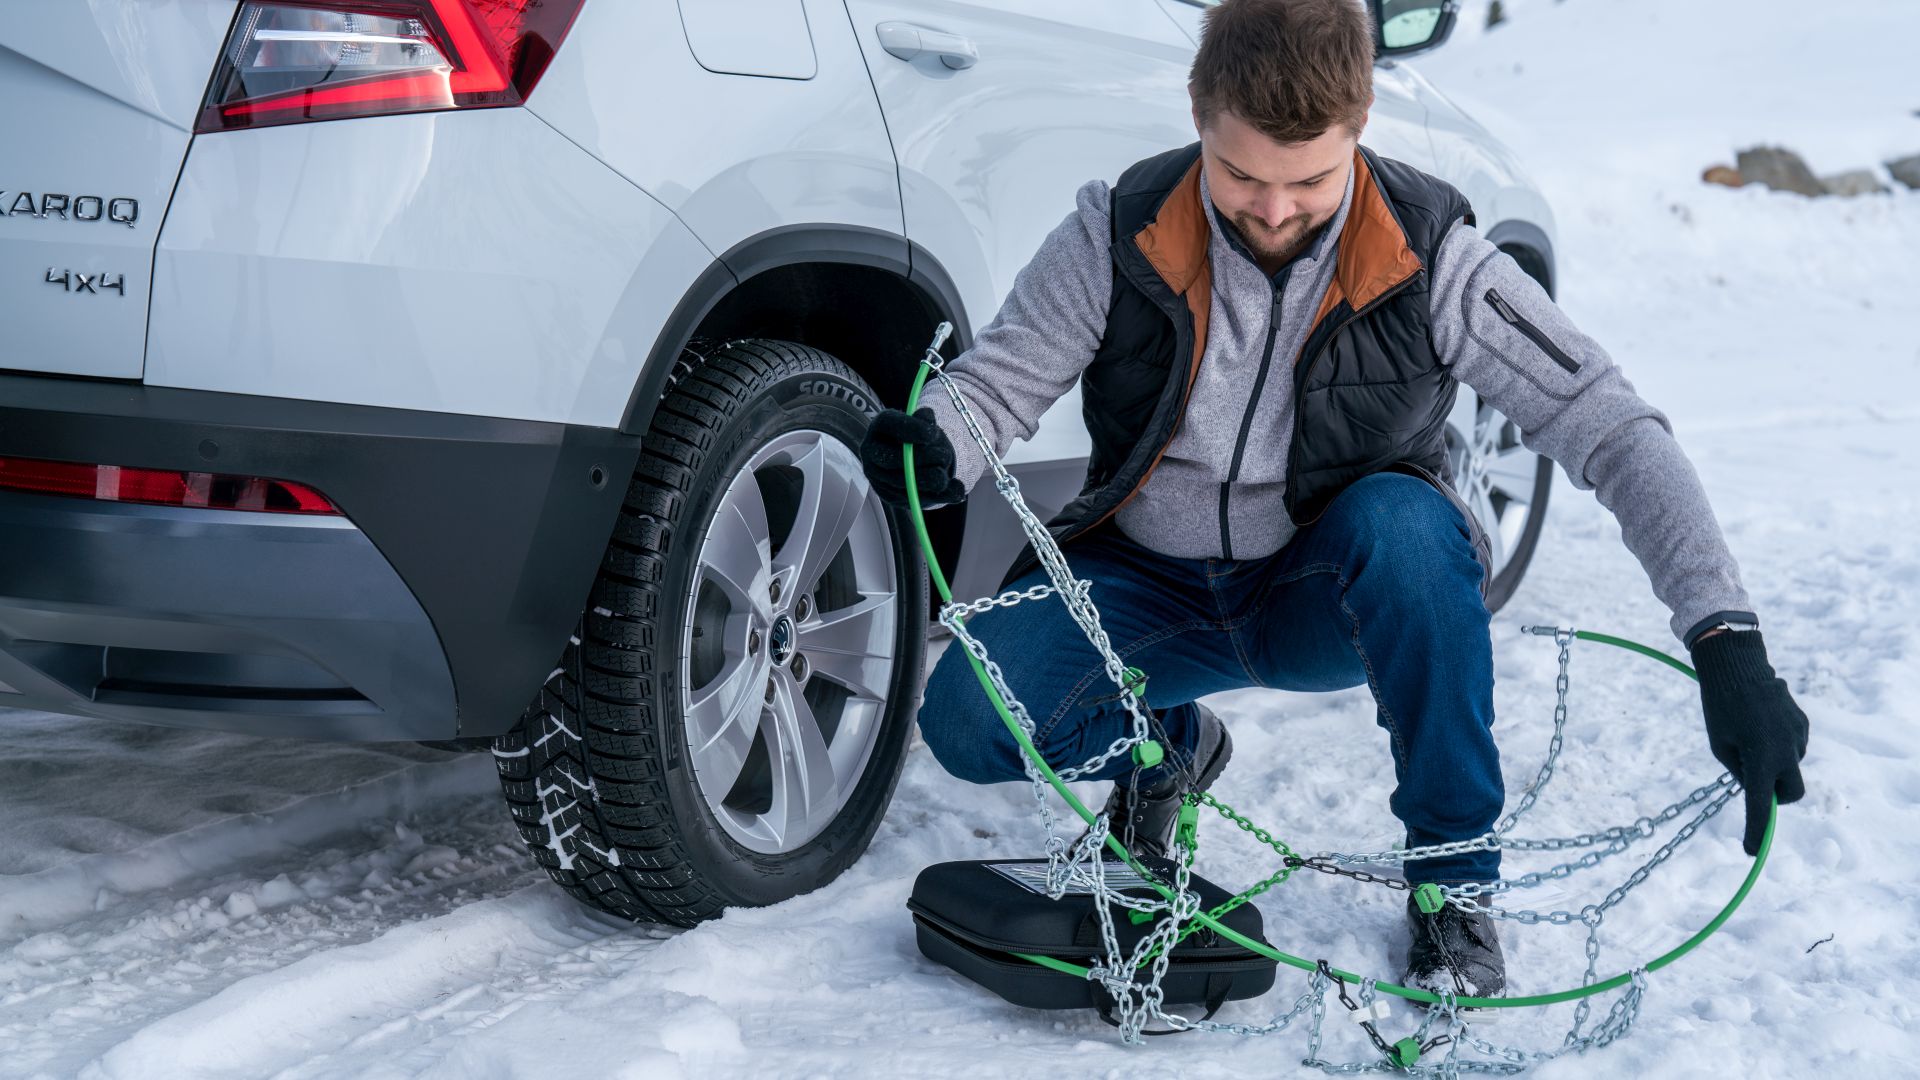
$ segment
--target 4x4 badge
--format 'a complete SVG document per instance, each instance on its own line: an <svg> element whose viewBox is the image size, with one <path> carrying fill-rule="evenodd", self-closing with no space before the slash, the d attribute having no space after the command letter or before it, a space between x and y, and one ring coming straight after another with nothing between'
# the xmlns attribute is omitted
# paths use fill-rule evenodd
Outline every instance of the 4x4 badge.
<svg viewBox="0 0 1920 1080"><path fill-rule="evenodd" d="M91 293L98 295L104 290L116 290L122 297L126 296L124 274L110 275L105 273L91 274L82 274L70 271L60 271L57 277L54 267L46 270L46 283L61 285L65 291L75 293Z"/></svg>

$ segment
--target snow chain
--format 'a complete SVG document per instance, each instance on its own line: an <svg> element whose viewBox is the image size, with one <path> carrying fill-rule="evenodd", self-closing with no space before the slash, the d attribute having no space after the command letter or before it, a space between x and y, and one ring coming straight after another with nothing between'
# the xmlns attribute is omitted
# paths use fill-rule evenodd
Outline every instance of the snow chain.
<svg viewBox="0 0 1920 1080"><path fill-rule="evenodd" d="M1089 595L1093 583L1075 578L1052 535L1033 513L944 367L939 351L953 328L943 321L921 361L906 408L915 411L927 378L938 379L989 467L995 487L1010 504L1052 584L956 604L925 528L910 444L903 453L910 512L943 604L938 619L950 629L1000 716L1023 749L1023 764L1046 836L1048 895L1057 900L1071 888L1093 893L1103 946L1093 965L1048 964L1099 983L1112 1002L1112 1019L1127 1044L1141 1043L1148 1023L1250 1036L1277 1033L1310 1014L1306 1064L1337 1074L1392 1071L1453 1077L1465 1072L1512 1074L1565 1054L1608 1045L1631 1029L1646 993L1647 975L1690 951L1723 924L1750 891L1766 861L1773 834L1773 818L1742 887L1708 925L1671 951L1609 978L1598 978L1599 932L1604 916L1732 799L1740 785L1727 773L1650 817L1573 837L1528 839L1508 835L1549 783L1565 741L1570 645L1576 639L1612 644L1662 661L1691 677L1693 669L1650 647L1599 633L1542 626L1522 627L1524 632L1553 638L1560 652L1552 735L1544 762L1516 806L1490 832L1468 840L1373 852L1321 851L1305 857L1209 793L1188 794L1172 843L1173 882L1157 881L1109 831L1105 818L1080 802L1066 786L1126 754L1142 769L1165 759L1143 696L1147 675L1124 664L1114 651ZM1519 923L1585 926L1586 967L1579 988L1529 996L1476 998L1379 982L1336 969L1326 959L1306 960L1237 933L1219 921L1226 913L1279 885L1301 868L1414 894L1415 904L1429 915L1447 903ZM982 644L966 627L972 616L1057 596L1101 658L1115 692L1100 701L1120 701L1131 719L1131 731L1079 766L1054 769L1037 752L1032 718ZM1264 1025L1193 1020L1165 1011L1160 987L1174 945L1202 929L1310 974L1306 991ZM1189 886L1200 808L1209 808L1278 854L1281 868L1208 912ZM1588 868L1654 835L1658 827L1697 807L1697 812L1597 904L1544 912L1479 904L1478 897L1501 897ZM1570 861L1499 882L1419 886L1352 868L1359 865L1402 866L1408 861L1476 851L1564 851L1595 848ZM1573 1024L1557 1047L1540 1051L1496 1045L1473 1035L1472 1026L1490 1010L1548 1005L1577 1001ZM1336 1063L1320 1059L1328 987L1374 1046L1372 1060ZM1380 993L1428 1006L1413 1034L1391 1041L1377 1027L1392 1014ZM1106 868L1115 857L1137 871L1161 894L1159 899L1130 896L1106 886ZM1128 953L1119 946L1112 920L1116 907L1156 927ZM1050 787L1088 826L1084 836L1070 842L1047 795ZM1585 1031L1595 995L1620 989L1602 1020ZM1462 1059L1463 1048L1482 1056Z"/></svg>

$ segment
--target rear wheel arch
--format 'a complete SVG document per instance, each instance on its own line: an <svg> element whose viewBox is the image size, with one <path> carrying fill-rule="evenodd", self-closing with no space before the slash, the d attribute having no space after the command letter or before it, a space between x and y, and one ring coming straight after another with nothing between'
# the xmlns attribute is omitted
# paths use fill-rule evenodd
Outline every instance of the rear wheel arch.
<svg viewBox="0 0 1920 1080"><path fill-rule="evenodd" d="M939 322L950 321L955 329L941 352L950 359L972 346L972 329L958 289L939 259L911 240L888 231L842 224L787 225L754 235L727 249L696 278L664 324L631 393L619 430L635 436L647 431L678 362L690 346L747 338L771 338L817 347L849 365L877 391L883 405L904 408L917 363ZM928 530L942 567L955 566L965 528L965 504L927 511Z"/></svg>
<svg viewBox="0 0 1920 1080"><path fill-rule="evenodd" d="M971 346L971 325L957 287L937 259L917 244L891 232L850 225L794 225L768 230L732 246L698 276L664 324L641 371L623 415L621 430L629 434L645 433L676 362L691 341L767 337L807 344L838 356L862 375L890 403L904 403L913 374L911 361L919 356L940 320L955 326L946 355L956 355Z"/></svg>

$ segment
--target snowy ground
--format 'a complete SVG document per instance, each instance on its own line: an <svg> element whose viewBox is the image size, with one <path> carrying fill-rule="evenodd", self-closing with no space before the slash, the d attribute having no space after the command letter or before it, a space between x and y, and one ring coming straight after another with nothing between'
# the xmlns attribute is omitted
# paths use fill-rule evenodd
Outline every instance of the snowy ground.
<svg viewBox="0 0 1920 1080"><path fill-rule="evenodd" d="M817 1075L1295 1076L1304 1040L1190 1036L1126 1048L1097 1019L1018 1011L920 958L903 905L914 874L930 861L1029 854L1036 841L1025 788L965 789L917 748L870 854L828 890L683 933L622 925L579 907L532 870L497 800L489 760L413 748L323 747L1 713L7 747L0 786L0 1075L382 1077ZM1757 141L1783 141L1828 173L1920 150L1920 83L1898 32L1906 0L1842 4L1809 21L1796 3L1521 2L1507 27L1462 39L1419 64L1429 77L1518 150L1560 215L1564 304L1668 415L1704 478L1764 622L1773 660L1814 722L1805 801L1783 809L1769 871L1733 921L1695 954L1656 975L1637 1031L1610 1050L1544 1067L1536 1075L1912 1076L1920 925L1920 773L1914 729L1920 662L1920 191L1840 201L1700 185L1699 169ZM1365 689L1322 695L1245 692L1215 699L1236 727L1237 760L1216 791L1300 848L1388 846L1390 766ZM1572 734L1560 774L1525 834L1564 834L1633 820L1715 777L1690 683L1655 663L1594 644L1574 653ZM1536 768L1552 716L1553 647L1516 629L1537 620L1606 631L1676 650L1660 608L1605 510L1561 482L1533 571L1496 623L1497 703L1510 792ZM1658 955L1704 923L1742 879L1737 813L1725 814L1609 920L1603 974ZM1396 895L1323 877L1290 882L1262 904L1273 940L1290 951L1390 978L1404 949ZM1577 984L1580 940L1566 928L1505 934L1516 992ZM1256 852L1210 828L1201 867L1229 885L1250 881ZM1498 1022L1495 1040L1545 1048L1566 1025L1567 1007ZM1602 897L1622 874L1609 864L1538 902L1572 907ZM1231 1019L1262 1020L1303 981L1283 968L1281 992L1228 1010ZM1330 1024L1329 1057L1357 1061L1365 1048L1352 1026Z"/></svg>

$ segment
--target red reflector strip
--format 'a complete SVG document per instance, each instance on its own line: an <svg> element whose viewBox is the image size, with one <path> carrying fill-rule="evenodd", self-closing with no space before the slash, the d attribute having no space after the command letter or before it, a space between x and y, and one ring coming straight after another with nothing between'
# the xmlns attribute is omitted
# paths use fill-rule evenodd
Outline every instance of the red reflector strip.
<svg viewBox="0 0 1920 1080"><path fill-rule="evenodd" d="M223 116L235 117L284 112L315 118L336 114L341 115L356 114L368 108L402 111L443 109L453 107L454 99L445 73L429 73L405 78L386 77L337 84L323 89L294 91L278 96L257 98L221 107Z"/></svg>
<svg viewBox="0 0 1920 1080"><path fill-rule="evenodd" d="M69 463L0 456L0 489L110 501L169 506L291 514L340 515L339 509L317 490L296 482L236 475Z"/></svg>

